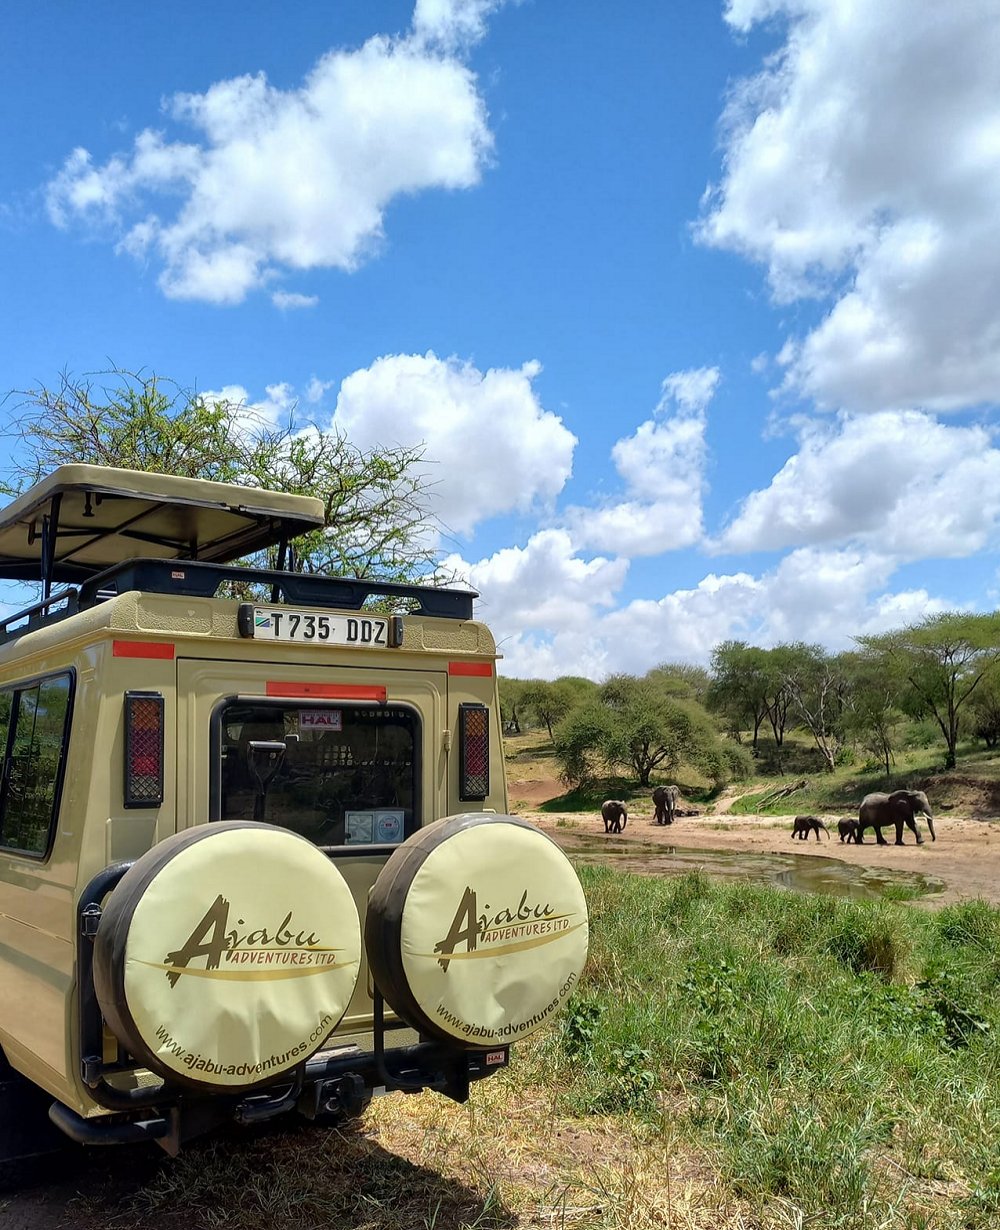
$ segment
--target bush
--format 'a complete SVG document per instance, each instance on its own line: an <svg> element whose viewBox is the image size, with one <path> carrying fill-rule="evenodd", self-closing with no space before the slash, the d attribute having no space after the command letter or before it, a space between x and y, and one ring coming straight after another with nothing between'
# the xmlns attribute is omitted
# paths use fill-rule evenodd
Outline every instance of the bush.
<svg viewBox="0 0 1000 1230"><path fill-rule="evenodd" d="M871 973L889 981L898 975L911 947L908 937L903 934L896 917L886 909L864 908L856 904L846 905L837 926L827 940L828 951L846 967L855 973Z"/></svg>

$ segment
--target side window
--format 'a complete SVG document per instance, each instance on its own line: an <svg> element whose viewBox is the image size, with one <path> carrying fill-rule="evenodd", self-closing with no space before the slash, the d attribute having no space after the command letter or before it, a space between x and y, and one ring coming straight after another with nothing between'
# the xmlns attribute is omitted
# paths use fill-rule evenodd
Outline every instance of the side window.
<svg viewBox="0 0 1000 1230"><path fill-rule="evenodd" d="M70 695L70 677L63 674L19 689L0 692L0 735L5 752L3 793L0 799L0 846L37 855L45 855L54 818L65 750L65 731Z"/></svg>

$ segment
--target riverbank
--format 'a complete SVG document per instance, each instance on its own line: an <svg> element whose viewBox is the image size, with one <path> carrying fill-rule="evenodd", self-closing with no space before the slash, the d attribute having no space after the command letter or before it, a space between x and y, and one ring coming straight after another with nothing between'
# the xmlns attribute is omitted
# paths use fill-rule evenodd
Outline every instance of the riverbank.
<svg viewBox="0 0 1000 1230"><path fill-rule="evenodd" d="M838 841L835 816L825 817L831 838L800 840L791 838L792 817L710 814L679 818L672 826L656 826L649 815L633 812L623 834L605 834L600 816L580 813L545 813L526 810L519 813L558 840L566 834L585 834L624 847L634 846L639 859L644 844L760 854L788 854L832 857L857 867L915 872L943 881L945 890L914 903L931 908L979 898L1000 906L1000 820L971 818L945 813L936 818L937 841L917 845L907 829L903 846L879 846L871 836L861 846Z"/></svg>

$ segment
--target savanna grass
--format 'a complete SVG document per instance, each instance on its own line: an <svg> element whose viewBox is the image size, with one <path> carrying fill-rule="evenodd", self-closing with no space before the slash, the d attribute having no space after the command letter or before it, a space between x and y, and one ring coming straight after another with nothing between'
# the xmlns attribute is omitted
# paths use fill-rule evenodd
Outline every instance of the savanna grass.
<svg viewBox="0 0 1000 1230"><path fill-rule="evenodd" d="M791 1224L838 1227L937 1227L970 1230L1000 1227L1000 1059L995 1038L1000 1016L1000 912L979 901L928 915L897 902L848 902L744 884L717 884L698 874L667 880L636 877L597 866L580 870L592 909L592 955L583 983L559 1030L535 1051L536 1080L559 1073L566 1107L579 1114L624 1114L655 1122L669 1101L674 1129L716 1158L729 1189L765 1217L788 1215Z"/></svg>

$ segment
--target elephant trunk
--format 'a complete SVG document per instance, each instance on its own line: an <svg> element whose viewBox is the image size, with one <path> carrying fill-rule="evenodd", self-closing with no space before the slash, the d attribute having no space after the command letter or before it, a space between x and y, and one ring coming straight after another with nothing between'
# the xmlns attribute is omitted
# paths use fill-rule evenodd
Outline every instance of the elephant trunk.
<svg viewBox="0 0 1000 1230"><path fill-rule="evenodd" d="M934 828L933 818L929 811L925 814L928 830L933 841L936 841L936 836Z"/></svg>

